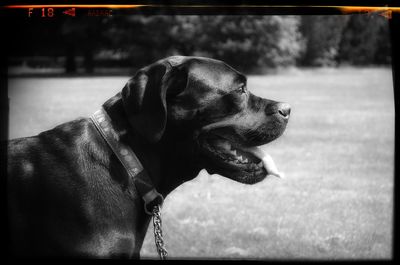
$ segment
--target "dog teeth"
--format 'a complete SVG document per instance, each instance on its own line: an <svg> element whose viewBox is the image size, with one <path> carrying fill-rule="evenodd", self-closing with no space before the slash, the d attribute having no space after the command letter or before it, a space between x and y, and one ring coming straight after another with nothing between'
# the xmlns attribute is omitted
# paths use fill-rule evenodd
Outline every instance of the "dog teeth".
<svg viewBox="0 0 400 265"><path fill-rule="evenodd" d="M237 156L237 151L235 150L231 150L230 153L236 156Z"/></svg>
<svg viewBox="0 0 400 265"><path fill-rule="evenodd" d="M241 161L243 160L242 156L238 156L238 160Z"/></svg>
<svg viewBox="0 0 400 265"><path fill-rule="evenodd" d="M248 159L246 157L243 161L244 163L248 163Z"/></svg>

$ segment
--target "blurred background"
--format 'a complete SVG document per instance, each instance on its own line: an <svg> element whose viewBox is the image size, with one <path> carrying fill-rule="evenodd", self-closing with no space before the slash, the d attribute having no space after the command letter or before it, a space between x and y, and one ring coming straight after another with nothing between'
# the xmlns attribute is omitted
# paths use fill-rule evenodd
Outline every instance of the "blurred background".
<svg viewBox="0 0 400 265"><path fill-rule="evenodd" d="M21 19L14 23L15 35L24 36L21 41L12 41L8 62L10 110L9 138L30 136L81 116L87 117L99 108L101 104L118 92L137 69L169 55L200 55L222 60L248 75L248 87L255 95L292 104L292 114L284 135L264 147L274 159L279 169L285 173L286 179L269 178L255 185L240 184L218 175L209 175L203 169L197 178L180 186L167 197L162 210L165 240L170 258L275 259L315 259L319 260L388 259L392 258L394 150L394 103L388 22L384 17L374 15L311 16L170 16L125 15L108 17L66 18L62 20ZM151 223L140 255L146 259L157 259Z"/></svg>
<svg viewBox="0 0 400 265"><path fill-rule="evenodd" d="M387 20L379 15L315 16L157 16L127 15L106 17L73 17L56 20L27 18L19 20L14 24L17 29L14 34L24 36L22 41L13 43L9 60L10 74L27 73L78 73L91 74L134 73L136 69L170 55L198 55L222 60L246 73L265 73L278 67L301 66L334 66L346 64L355 65L389 65L391 61L391 54Z"/></svg>

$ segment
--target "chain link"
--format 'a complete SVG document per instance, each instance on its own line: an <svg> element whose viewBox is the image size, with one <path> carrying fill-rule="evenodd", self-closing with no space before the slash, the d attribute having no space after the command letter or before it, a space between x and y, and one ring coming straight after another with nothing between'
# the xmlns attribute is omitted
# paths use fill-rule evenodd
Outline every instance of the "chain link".
<svg viewBox="0 0 400 265"><path fill-rule="evenodd" d="M153 221L154 231L155 243L157 250L158 253L161 260L165 260L166 259L168 254L167 251L164 246L164 242L162 232L162 223L160 210L160 206L156 205L153 209L152 213L153 215Z"/></svg>

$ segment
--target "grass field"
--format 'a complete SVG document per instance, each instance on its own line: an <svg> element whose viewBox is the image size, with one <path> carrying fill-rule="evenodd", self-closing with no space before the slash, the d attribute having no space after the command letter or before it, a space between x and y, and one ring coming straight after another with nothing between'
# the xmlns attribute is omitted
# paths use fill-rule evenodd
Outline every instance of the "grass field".
<svg viewBox="0 0 400 265"><path fill-rule="evenodd" d="M279 169L285 173L286 180L271 178L254 185L243 185L217 175L209 175L203 171L193 180L182 185L167 197L162 212L165 239L170 258L214 258L289 259L386 259L392 257L392 225L394 154L394 108L391 70L387 68L344 68L334 69L293 70L285 74L249 77L248 88L257 95L292 104L292 114L287 128L283 136L265 147L273 157ZM32 135L79 116L88 116L122 88L128 77L102 77L98 78L17 78L9 80L10 114L10 138ZM143 258L157 258L151 224L141 253Z"/></svg>

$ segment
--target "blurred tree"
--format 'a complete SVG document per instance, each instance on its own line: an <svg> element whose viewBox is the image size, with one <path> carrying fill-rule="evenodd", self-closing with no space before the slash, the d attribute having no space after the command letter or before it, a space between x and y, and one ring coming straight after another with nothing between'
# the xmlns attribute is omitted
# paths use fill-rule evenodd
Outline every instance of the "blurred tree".
<svg viewBox="0 0 400 265"><path fill-rule="evenodd" d="M161 16L136 16L116 17L108 33L109 38L113 41L113 46L127 53L135 65L144 65L163 57L175 54L186 55L201 55L223 60L241 70L246 72L250 72L263 67L271 67L294 64L301 49L300 41L302 36L298 33L299 18L294 16Z"/></svg>
<svg viewBox="0 0 400 265"><path fill-rule="evenodd" d="M107 18L95 17L89 19L82 17L73 17L75 18L51 19L51 23L47 19L39 18L33 18L16 20L14 24L17 29L12 33L24 37L29 41L25 42L12 42L10 49L10 55L23 56L42 56L50 58L60 56L66 56L65 67L67 73L75 73L78 68L76 57L80 55L84 57L83 65L87 73L92 73L94 69L94 56L97 51L106 47L109 45L109 39L104 30L108 27ZM33 59L33 62L38 61L38 59Z"/></svg>
<svg viewBox="0 0 400 265"><path fill-rule="evenodd" d="M93 73L95 65L110 67L129 67L133 72L138 68L170 55L192 55L207 56L222 60L246 73L261 72L265 69L296 64L309 66L334 65L339 61L354 64L377 63L390 63L390 45L386 20L381 17L364 15L346 16L208 16L180 15L176 16L150 15L117 15L110 17L81 17L54 19L51 24L45 21L32 19L19 21L20 29L14 34L23 34L30 41L26 43L14 43L11 53L28 56L32 55L49 56L66 56L65 67L67 73L75 73L82 64L76 60L79 55L83 60L83 66L87 73Z"/></svg>
<svg viewBox="0 0 400 265"><path fill-rule="evenodd" d="M376 15L364 15L355 15L351 16L349 22L344 30L342 39L340 46L339 61L356 65L377 64L387 64L391 62L391 54L388 24L386 18Z"/></svg>
<svg viewBox="0 0 400 265"><path fill-rule="evenodd" d="M12 27L9 28L8 41L4 43L8 46L8 54L14 56L54 56L63 52L62 45L63 47L63 40L59 30L64 21L55 19L50 22L49 20L41 18L22 18L18 17L11 20ZM18 41L21 37L26 41Z"/></svg>
<svg viewBox="0 0 400 265"><path fill-rule="evenodd" d="M168 34L169 29L171 28L174 21L174 16L152 16L132 15L130 16L119 16L111 17L112 20L106 34L111 42L110 46L113 52L122 56L122 59L127 59L130 61L130 65L134 68L149 64L165 56L170 46L172 45L170 36Z"/></svg>
<svg viewBox="0 0 400 265"><path fill-rule="evenodd" d="M349 18L348 16L301 16L301 25L300 30L304 38L304 45L305 49L303 54L299 61L299 65L310 66L318 66L335 65L343 30L347 23Z"/></svg>
<svg viewBox="0 0 400 265"><path fill-rule="evenodd" d="M83 55L84 60L83 65L86 73L93 73L94 69L94 56L97 50L107 47L109 44L109 38L105 33L105 29L109 26L108 22L110 22L107 18L101 17L92 17L90 20L83 17L75 17L73 18L66 18L64 23L62 24L60 32L64 41L66 60L65 68L67 73L74 73L77 69L75 57L79 54Z"/></svg>
<svg viewBox="0 0 400 265"><path fill-rule="evenodd" d="M392 57L391 48L391 42L390 37L389 26L387 20L379 19L381 25L378 27L377 34L377 39L376 43L374 59L373 62L376 64L390 64L391 62L391 55Z"/></svg>
<svg viewBox="0 0 400 265"><path fill-rule="evenodd" d="M188 56L194 54L200 50L199 41L202 37L202 32L208 27L207 20L202 18L198 16L173 16L173 22L168 30L168 34L170 47L169 53L178 53L182 55Z"/></svg>
<svg viewBox="0 0 400 265"><path fill-rule="evenodd" d="M248 73L260 69L268 67L285 66L293 64L300 53L301 49L301 36L298 31L299 23L299 18L295 16L183 16L175 17L175 22L168 32L171 46L170 50L174 50L178 53L185 55L194 54L208 56L225 61L240 70Z"/></svg>

